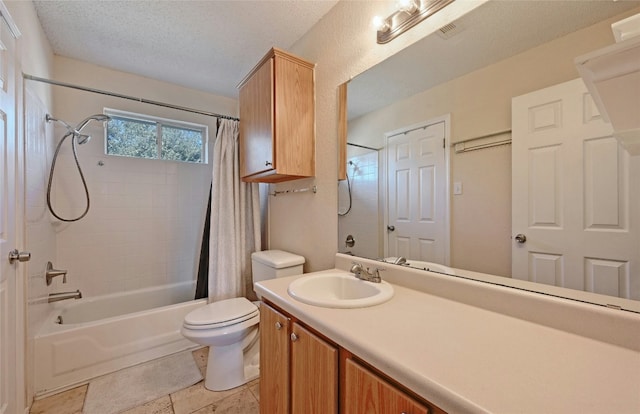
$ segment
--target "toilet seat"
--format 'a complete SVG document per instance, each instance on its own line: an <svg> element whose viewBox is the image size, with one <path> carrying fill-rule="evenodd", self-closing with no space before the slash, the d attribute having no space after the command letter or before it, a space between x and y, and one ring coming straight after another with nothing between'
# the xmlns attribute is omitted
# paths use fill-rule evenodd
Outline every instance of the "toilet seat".
<svg viewBox="0 0 640 414"><path fill-rule="evenodd" d="M259 310L256 305L246 299L246 298L242 297L215 302L199 308L187 314L184 320L184 327L190 329L215 329L237 324L246 321L259 315Z"/></svg>

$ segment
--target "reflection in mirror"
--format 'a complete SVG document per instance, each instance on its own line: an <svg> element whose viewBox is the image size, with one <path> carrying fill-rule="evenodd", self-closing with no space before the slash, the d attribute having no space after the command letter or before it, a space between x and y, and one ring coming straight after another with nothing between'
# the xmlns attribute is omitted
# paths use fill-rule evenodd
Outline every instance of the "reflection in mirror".
<svg viewBox="0 0 640 414"><path fill-rule="evenodd" d="M534 286L511 278L539 283L537 289L567 296L573 295L561 286L597 294L584 293L589 301L636 309L640 307L624 299L640 300L640 235L619 239L617 235L631 232L640 218L637 193L640 157L632 157L619 147L591 99L575 98L584 106L559 108L545 103L556 100L554 93L586 95L578 75L574 58L615 43L610 24L640 12L640 2L545 2L534 1L490 2L354 78L348 85L348 120L347 173L349 180L339 182L339 251L372 258L407 256L408 262L424 261L452 267L459 274L482 277L479 273L502 276L508 285ZM388 174L390 160L399 157L399 150L388 147L392 134L409 126L440 119L449 114L450 138L444 155L448 166L447 197L449 205L446 215L449 252L443 259L432 259L429 240L421 240L418 250L404 246L389 208L390 188L401 173ZM543 140L524 150L524 159L517 151L530 121L546 136L561 112L567 124L571 112L591 117L587 126L570 145ZM565 237L564 246L587 245L582 242L593 235L612 234L614 238L594 242L583 252L550 249L549 242L535 244L543 237L537 230L550 229L555 234L577 223L582 231ZM410 207L413 215L435 205L422 184L412 191L420 193L420 203ZM566 172L575 163L583 176L564 176L550 172ZM614 243L621 247L613 252L602 252L597 247ZM435 177L419 174L411 180L432 183ZM563 161L558 156L576 150L575 160ZM524 120L517 121L516 105L523 105ZM631 248L631 258L619 254L623 245ZM514 237L521 233L528 239L520 244ZM523 168L530 177L521 182L520 175ZM538 118L525 118L539 107ZM525 201L532 192L539 196L538 200ZM515 270L516 265L524 268L524 275ZM580 207L567 207L574 201ZM354 242L346 245L348 235Z"/></svg>

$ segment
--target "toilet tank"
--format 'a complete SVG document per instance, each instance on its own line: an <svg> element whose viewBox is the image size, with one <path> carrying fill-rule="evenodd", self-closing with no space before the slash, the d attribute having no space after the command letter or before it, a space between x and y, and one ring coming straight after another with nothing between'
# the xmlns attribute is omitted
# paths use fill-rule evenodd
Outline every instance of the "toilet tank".
<svg viewBox="0 0 640 414"><path fill-rule="evenodd" d="M303 265L305 262L305 258L295 254L279 250L267 250L265 251L255 252L251 254L252 262L252 274L254 283L265 280L295 275L303 273Z"/></svg>

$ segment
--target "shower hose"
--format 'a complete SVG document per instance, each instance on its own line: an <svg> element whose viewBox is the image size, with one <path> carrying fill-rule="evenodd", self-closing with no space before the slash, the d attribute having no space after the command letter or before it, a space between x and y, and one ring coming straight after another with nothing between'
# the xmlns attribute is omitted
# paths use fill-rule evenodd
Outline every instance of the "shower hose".
<svg viewBox="0 0 640 414"><path fill-rule="evenodd" d="M75 138L76 133L69 132L61 139L56 148L51 165L46 196L48 209L55 218L64 222L74 222L79 220L86 216L90 207L90 197L86 181L79 162L77 152L77 146ZM51 194L53 178L57 159L60 150L64 142L70 135L72 138L71 142L73 155L84 189L86 197L86 207L84 211L80 216L71 219L63 218L55 212L51 202Z"/></svg>

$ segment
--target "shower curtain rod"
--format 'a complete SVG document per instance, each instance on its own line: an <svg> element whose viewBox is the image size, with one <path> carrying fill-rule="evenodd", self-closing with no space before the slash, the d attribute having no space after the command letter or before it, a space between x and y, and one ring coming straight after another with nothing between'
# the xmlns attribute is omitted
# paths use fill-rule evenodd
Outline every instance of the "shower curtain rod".
<svg viewBox="0 0 640 414"><path fill-rule="evenodd" d="M347 145L357 147L374 151L379 151L379 149L374 148L358 144L351 143L347 142Z"/></svg>
<svg viewBox="0 0 640 414"><path fill-rule="evenodd" d="M51 84L52 85L65 87L90 92L115 97L139 102L163 107L212 117L239 121L239 118L191 108L170 104L162 102L144 99L107 91L85 87L39 77L27 74L23 74L23 78L29 80Z"/></svg>

